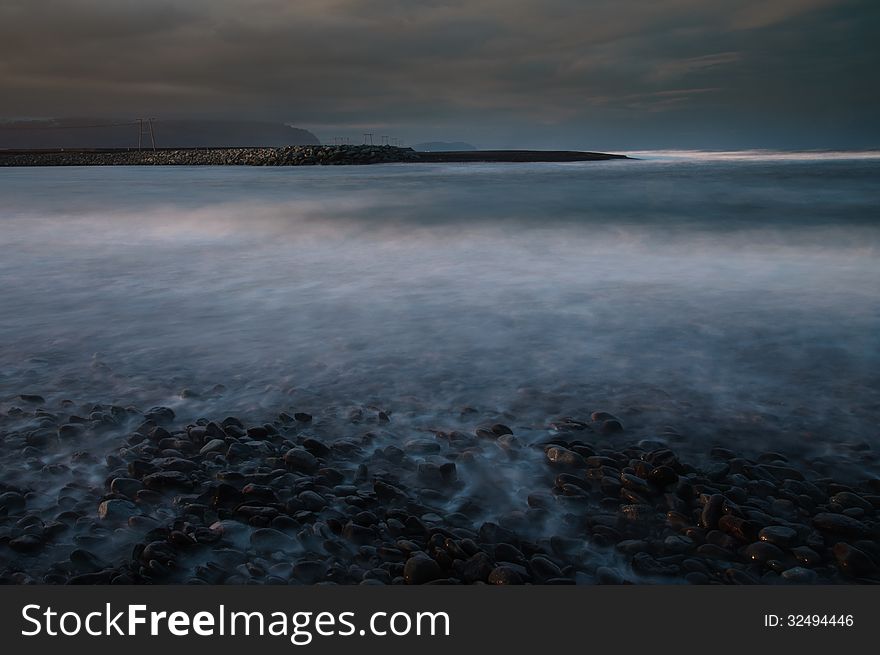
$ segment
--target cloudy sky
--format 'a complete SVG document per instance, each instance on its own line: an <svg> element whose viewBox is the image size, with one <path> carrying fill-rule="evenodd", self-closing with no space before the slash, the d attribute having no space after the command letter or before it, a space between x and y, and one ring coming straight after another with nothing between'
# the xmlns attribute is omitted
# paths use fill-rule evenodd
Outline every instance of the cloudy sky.
<svg viewBox="0 0 880 655"><path fill-rule="evenodd" d="M310 129L324 140L370 130L409 141L466 140L483 147L657 148L662 147L880 147L880 2L876 0L44 0L0 0L0 117L107 117L244 118L287 122Z"/></svg>

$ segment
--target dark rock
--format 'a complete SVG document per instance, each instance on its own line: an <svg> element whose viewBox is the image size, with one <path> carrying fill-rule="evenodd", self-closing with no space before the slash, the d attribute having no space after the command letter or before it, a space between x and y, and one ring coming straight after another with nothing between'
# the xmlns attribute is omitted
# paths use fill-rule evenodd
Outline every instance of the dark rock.
<svg viewBox="0 0 880 655"><path fill-rule="evenodd" d="M819 565L823 561L820 555L810 547L801 546L792 549L791 552L800 563L804 566L810 567Z"/></svg>
<svg viewBox="0 0 880 655"><path fill-rule="evenodd" d="M314 455L303 448L292 448L285 453L284 458L285 465L290 469L298 472L307 473L313 473L317 470L319 465L317 460Z"/></svg>
<svg viewBox="0 0 880 655"><path fill-rule="evenodd" d="M98 516L101 520L111 522L120 522L127 521L131 515L137 512L137 508L134 503L127 500L117 499L112 499L101 502L98 507Z"/></svg>
<svg viewBox="0 0 880 655"><path fill-rule="evenodd" d="M620 421L613 419L609 419L602 422L599 429L599 433L606 435L623 433L624 429Z"/></svg>
<svg viewBox="0 0 880 655"><path fill-rule="evenodd" d="M13 550L20 553L34 553L43 547L43 540L39 535L33 534L26 534L13 538L8 542L8 546Z"/></svg>
<svg viewBox="0 0 880 655"><path fill-rule="evenodd" d="M74 423L67 423L58 427L58 437L61 439L68 439L75 438L83 433L85 429L83 425Z"/></svg>
<svg viewBox="0 0 880 655"><path fill-rule="evenodd" d="M312 415L305 412L295 412L294 415L294 419L299 422L303 423L307 423L312 421Z"/></svg>
<svg viewBox="0 0 880 655"><path fill-rule="evenodd" d="M870 531L867 525L858 520L842 514L826 513L818 513L813 518L813 525L821 531L856 538L862 538L870 535Z"/></svg>
<svg viewBox="0 0 880 655"><path fill-rule="evenodd" d="M723 496L719 494L715 494L708 498L702 510L700 525L707 529L714 529L718 527L718 522L722 515L722 507L724 500Z"/></svg>
<svg viewBox="0 0 880 655"><path fill-rule="evenodd" d="M293 567L293 576L305 584L314 584L323 579L326 572L326 566L322 561L308 560L299 560Z"/></svg>
<svg viewBox="0 0 880 655"><path fill-rule="evenodd" d="M142 483L138 480L131 478L119 477L113 479L110 485L110 492L131 498L135 497L136 493L143 488Z"/></svg>
<svg viewBox="0 0 880 655"><path fill-rule="evenodd" d="M210 440L200 449L199 454L204 455L211 453L223 452L226 448L226 443L224 439L219 438L215 438Z"/></svg>
<svg viewBox="0 0 880 655"><path fill-rule="evenodd" d="M172 409L165 407L154 407L144 414L144 418L147 420L151 420L158 424L167 424L174 420L175 415Z"/></svg>
<svg viewBox="0 0 880 655"><path fill-rule="evenodd" d="M423 554L417 554L410 557L406 562L404 569L404 578L407 584L414 584L418 585L427 583L442 577L442 573L440 568L436 561Z"/></svg>
<svg viewBox="0 0 880 655"><path fill-rule="evenodd" d="M648 473L648 481L659 487L664 487L677 483L679 478L678 474L669 466L662 465L654 468Z"/></svg>
<svg viewBox="0 0 880 655"><path fill-rule="evenodd" d="M520 585L524 582L520 573L513 567L506 565L501 565L492 570L488 577L488 583L495 585Z"/></svg>
<svg viewBox="0 0 880 655"><path fill-rule="evenodd" d="M874 575L878 570L877 564L864 552L844 542L838 542L833 548L833 553L840 569L849 576L858 577Z"/></svg>
<svg viewBox="0 0 880 655"><path fill-rule="evenodd" d="M14 514L25 508L26 504L25 497L21 494L13 491L10 491L0 494L0 509L7 514Z"/></svg>
<svg viewBox="0 0 880 655"><path fill-rule="evenodd" d="M795 584L814 584L818 577L816 572L810 569L798 566L787 569L781 573L781 577L787 582Z"/></svg>
<svg viewBox="0 0 880 655"><path fill-rule="evenodd" d="M166 566L176 560L177 554L176 550L173 545L166 541L157 540L147 544L141 554L141 560L145 562L156 561Z"/></svg>
<svg viewBox="0 0 880 655"><path fill-rule="evenodd" d="M303 441L302 445L306 450L316 457L322 457L328 455L330 452L330 448L318 439L312 438L307 438Z"/></svg>
<svg viewBox="0 0 880 655"><path fill-rule="evenodd" d="M783 526L768 526L760 530L758 537L761 541L768 542L782 548L789 548L794 544L797 537L797 532L791 528Z"/></svg>
<svg viewBox="0 0 880 655"><path fill-rule="evenodd" d="M269 432L266 427L262 426L253 426L247 428L246 435L251 439L258 440L267 438L269 436Z"/></svg>
<svg viewBox="0 0 880 655"><path fill-rule="evenodd" d="M545 453L549 461L554 464L559 466L577 468L587 466L583 457L574 452L560 446L551 446L546 449Z"/></svg>
<svg viewBox="0 0 880 655"><path fill-rule="evenodd" d="M872 504L857 494L850 492L843 491L835 494L831 497L831 501L839 505L844 508L859 508L867 512L871 512L874 508Z"/></svg>
<svg viewBox="0 0 880 655"><path fill-rule="evenodd" d="M486 582L494 567L492 560L485 552L479 551L474 554L462 563L460 577L467 583L482 582Z"/></svg>
<svg viewBox="0 0 880 655"><path fill-rule="evenodd" d="M757 523L731 514L725 514L718 520L718 529L726 533L743 542L752 542L758 539L758 535L760 527Z"/></svg>
<svg viewBox="0 0 880 655"><path fill-rule="evenodd" d="M751 561L757 563L762 564L770 560L780 560L784 558L784 554L782 550L771 543L759 541L749 545L744 549L743 554Z"/></svg>
<svg viewBox="0 0 880 655"><path fill-rule="evenodd" d="M173 471L162 471L150 474L143 478L143 483L146 488L159 491L166 490L191 490L193 486L192 481L183 472L171 470Z"/></svg>

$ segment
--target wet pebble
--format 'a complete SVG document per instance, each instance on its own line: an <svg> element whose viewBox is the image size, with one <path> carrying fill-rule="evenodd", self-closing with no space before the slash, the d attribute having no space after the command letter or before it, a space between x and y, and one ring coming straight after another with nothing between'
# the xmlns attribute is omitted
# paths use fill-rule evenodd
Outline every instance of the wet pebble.
<svg viewBox="0 0 880 655"><path fill-rule="evenodd" d="M433 559L423 554L417 554L410 557L406 562L404 568L404 578L407 584L416 585L424 584L438 579L443 575L439 566Z"/></svg>

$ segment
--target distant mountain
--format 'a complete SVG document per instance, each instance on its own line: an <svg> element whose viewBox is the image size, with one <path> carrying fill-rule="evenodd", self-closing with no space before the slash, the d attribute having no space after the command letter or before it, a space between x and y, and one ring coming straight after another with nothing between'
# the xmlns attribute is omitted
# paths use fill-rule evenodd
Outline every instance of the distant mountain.
<svg viewBox="0 0 880 655"><path fill-rule="evenodd" d="M474 145L464 142L447 142L437 141L435 142L427 142L418 144L412 147L417 151L430 152L470 151L477 150L477 149Z"/></svg>
<svg viewBox="0 0 880 655"><path fill-rule="evenodd" d="M0 148L13 149L98 148L132 148L138 146L138 123L134 121L77 118L45 120L0 122ZM319 139L309 131L279 123L244 121L158 120L153 120L153 130L157 147L223 147L313 145L321 144ZM150 147L151 141L146 122L141 138L143 147Z"/></svg>

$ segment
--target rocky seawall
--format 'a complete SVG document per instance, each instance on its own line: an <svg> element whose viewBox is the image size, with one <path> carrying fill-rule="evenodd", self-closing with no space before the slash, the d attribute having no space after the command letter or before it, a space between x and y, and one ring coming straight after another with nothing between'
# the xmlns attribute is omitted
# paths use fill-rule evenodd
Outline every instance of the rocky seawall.
<svg viewBox="0 0 880 655"><path fill-rule="evenodd" d="M18 150L0 151L0 166L66 166L145 165L195 166L216 165L283 166L325 165L353 165L413 162L530 162L585 161L624 158L624 156L599 153L567 151L484 151L419 153L410 148L387 146L369 146L333 145L307 146L220 148L191 148L144 150L128 150L112 149L36 151Z"/></svg>

